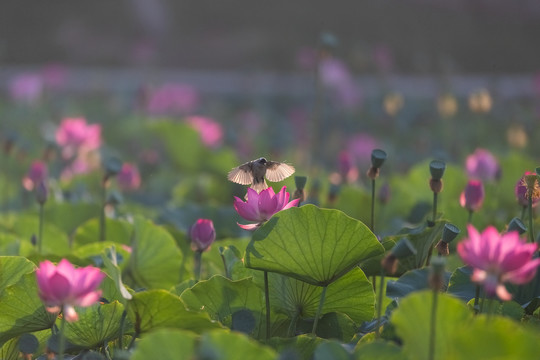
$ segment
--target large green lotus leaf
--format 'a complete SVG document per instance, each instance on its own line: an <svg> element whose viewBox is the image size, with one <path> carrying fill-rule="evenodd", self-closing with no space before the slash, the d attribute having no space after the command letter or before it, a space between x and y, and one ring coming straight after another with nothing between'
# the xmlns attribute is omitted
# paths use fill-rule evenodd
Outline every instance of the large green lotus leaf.
<svg viewBox="0 0 540 360"><path fill-rule="evenodd" d="M42 250L43 254L52 254L60 256L67 255L69 252L69 246L67 234L52 223L43 222L43 231ZM38 216L21 216L16 218L15 222L13 225L13 232L24 239L31 239L32 236L38 236L39 230L39 220Z"/></svg>
<svg viewBox="0 0 540 360"><path fill-rule="evenodd" d="M131 241L131 237L133 230L133 226L125 220L106 218L105 235L105 239L108 241L129 245ZM77 228L73 238L73 244L75 248L95 242L99 242L100 227L98 218L92 218L81 225Z"/></svg>
<svg viewBox="0 0 540 360"><path fill-rule="evenodd" d="M375 296L372 285L368 280L360 268L353 268L352 270L328 286L323 307L322 314L334 312L340 312L347 315L354 321L359 324L373 319L374 313ZM322 288L308 283L278 274L272 273L269 277L269 284L271 305L276 311L283 312L293 319L300 311L299 318L315 318L319 305Z"/></svg>
<svg viewBox="0 0 540 360"><path fill-rule="evenodd" d="M421 291L412 294L402 299L398 308L393 313L390 320L395 327L396 334L403 340L403 352L411 358L420 360L428 358L429 345L431 330L430 326L433 298L433 291ZM450 339L454 336L454 334L467 329L471 322L473 315L461 301L445 294L438 294L438 300L436 326L435 359L445 359L451 348L455 346ZM474 334L470 333L469 341L476 338Z"/></svg>
<svg viewBox="0 0 540 360"><path fill-rule="evenodd" d="M148 125L149 130L158 136L165 146L170 157L179 168L186 171L195 171L202 168L204 164L204 156L206 152L199 135L197 131L187 124L183 123L163 120L153 122Z"/></svg>
<svg viewBox="0 0 540 360"><path fill-rule="evenodd" d="M135 229L129 266L130 273L138 285L147 288L157 288L168 289L180 282L180 270L182 266L182 254L171 235L163 228L138 217L135 221Z"/></svg>
<svg viewBox="0 0 540 360"><path fill-rule="evenodd" d="M203 312L195 312L187 310L180 298L164 290L149 290L134 294L133 299L128 302L127 310L129 319L134 325L136 332L140 334L159 328L172 328L188 330L198 333L214 328L221 328L220 324L210 319L207 313Z"/></svg>
<svg viewBox="0 0 540 360"><path fill-rule="evenodd" d="M202 335L199 346L198 357L196 358L205 359L225 360L232 359L242 359L273 360L277 358L277 353L270 347L262 345L246 335L236 332L230 332L219 330L213 330Z"/></svg>
<svg viewBox="0 0 540 360"><path fill-rule="evenodd" d="M359 343L356 347L353 355L354 360L369 360L373 359L384 360L405 360L409 358L402 352L400 347L391 342L388 342L380 340L376 340L368 343Z"/></svg>
<svg viewBox="0 0 540 360"><path fill-rule="evenodd" d="M119 336L121 323L122 313L125 307L120 303L115 301L108 304L97 304L84 308L76 308L79 317L78 321L65 324L65 335L69 342L75 345L85 348L93 348L101 345L106 342ZM59 321L57 319L57 326L60 326Z"/></svg>
<svg viewBox="0 0 540 360"><path fill-rule="evenodd" d="M312 205L306 205L301 207L296 207L279 212L254 233L252 240L246 249L245 265L250 268L280 273L314 285L327 286L364 260L385 251L375 236L365 224L350 217L338 210L322 209Z"/></svg>
<svg viewBox="0 0 540 360"><path fill-rule="evenodd" d="M38 297L38 291L35 273L27 273L20 277L18 282L3 289L0 293L0 347L9 339L22 334L41 330L51 328L56 318L56 314L48 313Z"/></svg>
<svg viewBox="0 0 540 360"><path fill-rule="evenodd" d="M190 310L199 311L203 310L209 314L211 318L220 322L227 326L231 327L232 316L237 312L243 310L249 310L255 321L255 326L253 332L257 335L264 331L265 307L264 294L251 278L234 281L228 279L220 275L216 275L208 280L201 281L192 287L184 291L181 296L182 300Z"/></svg>
<svg viewBox="0 0 540 360"><path fill-rule="evenodd" d="M31 273L36 270L36 266L32 262L23 257L15 256L0 256L0 295L5 288L12 285L16 283L26 274Z"/></svg>
<svg viewBox="0 0 540 360"><path fill-rule="evenodd" d="M475 318L473 322L467 326L467 328L453 334L446 358L453 359L534 359L538 358L538 339L540 339L540 333L538 329L526 328L519 323L506 318L495 316L489 317L482 315Z"/></svg>
<svg viewBox="0 0 540 360"><path fill-rule="evenodd" d="M50 203L48 201L44 207L44 216L45 222L50 222L62 229L65 233L70 234L80 225L86 221L99 215L100 211L100 205L93 203Z"/></svg>
<svg viewBox="0 0 540 360"><path fill-rule="evenodd" d="M430 272L430 268L423 268L409 271L404 274L398 279L394 281L388 281L386 292L386 296L393 298L405 297L407 295L415 291L427 289L429 286L428 281ZM444 292L446 290L450 276L450 272L445 272L443 288L441 290Z"/></svg>
<svg viewBox="0 0 540 360"><path fill-rule="evenodd" d="M132 360L165 359L190 359L194 358L194 353L197 337L197 335L191 332L177 329L161 329L152 332L146 335L139 341L131 357Z"/></svg>
<svg viewBox="0 0 540 360"><path fill-rule="evenodd" d="M472 274L472 270L469 266L464 266L456 269L452 274L449 281L449 285L447 291L448 294L451 294L461 299L466 302L475 297L476 285L470 279Z"/></svg>
<svg viewBox="0 0 540 360"><path fill-rule="evenodd" d="M328 340L310 335L301 335L291 338L286 338L274 337L268 340L267 344L276 350L280 354L288 353L289 358L305 360L309 360L313 359L313 355L315 350L320 344L328 341Z"/></svg>

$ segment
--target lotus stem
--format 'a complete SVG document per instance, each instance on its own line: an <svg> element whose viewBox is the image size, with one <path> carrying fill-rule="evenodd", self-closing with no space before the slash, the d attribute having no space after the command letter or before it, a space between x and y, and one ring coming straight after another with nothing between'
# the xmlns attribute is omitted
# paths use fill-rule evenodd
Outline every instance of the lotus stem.
<svg viewBox="0 0 540 360"><path fill-rule="evenodd" d="M438 291L437 289L433 289L433 299L431 315L431 319L430 328L431 328L430 335L429 349L428 358L429 360L433 360L435 357L435 353L436 331L436 320L438 300Z"/></svg>
<svg viewBox="0 0 540 360"><path fill-rule="evenodd" d="M269 291L268 272L264 270L264 282L265 298L266 328L266 339L268 340L270 337L270 302Z"/></svg>
<svg viewBox="0 0 540 360"><path fill-rule="evenodd" d="M475 296L473 306L475 313L478 313L479 311L478 306L480 294L480 285L476 285L475 294Z"/></svg>
<svg viewBox="0 0 540 360"><path fill-rule="evenodd" d="M63 314L61 318L61 322L59 334L59 341L58 356L58 360L64 360L64 354L66 342L65 334L64 333L66 320L65 319L65 314Z"/></svg>
<svg viewBox="0 0 540 360"><path fill-rule="evenodd" d="M437 211L438 194L437 192L433 192L433 208L432 219L433 223L435 223Z"/></svg>
<svg viewBox="0 0 540 360"><path fill-rule="evenodd" d="M371 217L370 228L373 233L375 232L374 225L374 216L375 198L375 188L376 186L375 179L372 179L372 183L371 210Z"/></svg>
<svg viewBox="0 0 540 360"><path fill-rule="evenodd" d="M377 304L377 320L375 332L376 338L380 338L381 315L382 317L382 306L383 298L384 282L385 272L383 267L381 270L381 275L379 289Z"/></svg>
<svg viewBox="0 0 540 360"><path fill-rule="evenodd" d="M321 314L324 303L327 286L324 286L320 297L319 307L318 308L314 322L312 330L312 334L315 335L316 335L316 331L319 318Z"/></svg>
<svg viewBox="0 0 540 360"><path fill-rule="evenodd" d="M201 269L201 265L202 251L198 250L194 252L194 272L195 280L198 281L200 280Z"/></svg>
<svg viewBox="0 0 540 360"><path fill-rule="evenodd" d="M43 225L44 219L44 205L40 203L39 206L39 216L38 235L37 243L38 247L38 254L42 254Z"/></svg>
<svg viewBox="0 0 540 360"><path fill-rule="evenodd" d="M300 310L298 309L296 309L296 310L293 317L292 316L291 322L288 329L287 334L288 337L292 337L295 335L297 323L300 314Z"/></svg>

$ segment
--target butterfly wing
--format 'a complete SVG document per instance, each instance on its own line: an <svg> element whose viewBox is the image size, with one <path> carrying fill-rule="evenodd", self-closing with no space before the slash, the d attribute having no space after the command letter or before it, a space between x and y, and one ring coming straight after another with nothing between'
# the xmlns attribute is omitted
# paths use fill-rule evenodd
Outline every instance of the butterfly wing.
<svg viewBox="0 0 540 360"><path fill-rule="evenodd" d="M228 174L228 180L242 185L250 185L253 181L253 177L251 169L251 163L249 162L242 165L232 169Z"/></svg>
<svg viewBox="0 0 540 360"><path fill-rule="evenodd" d="M295 172L295 168L288 164L279 162L271 161L266 162L266 177L269 181L276 182L281 181L293 174Z"/></svg>

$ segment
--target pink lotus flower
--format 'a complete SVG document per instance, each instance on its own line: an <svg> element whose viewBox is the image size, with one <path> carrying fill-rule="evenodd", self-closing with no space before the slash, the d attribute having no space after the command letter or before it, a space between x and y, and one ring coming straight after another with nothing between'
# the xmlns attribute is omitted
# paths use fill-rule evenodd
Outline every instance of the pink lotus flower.
<svg viewBox="0 0 540 360"><path fill-rule="evenodd" d="M26 190L31 191L36 188L39 183L46 180L48 176L47 164L40 160L36 160L31 164L30 168L24 177L22 181L23 186Z"/></svg>
<svg viewBox="0 0 540 360"><path fill-rule="evenodd" d="M487 150L479 148L475 150L475 152L467 157L465 165L467 174L470 178L477 179L484 181L492 181L497 179L500 175L500 167L497 160L493 154Z"/></svg>
<svg viewBox="0 0 540 360"><path fill-rule="evenodd" d="M222 144L223 140L223 129L221 125L217 122L212 119L206 117L200 116L191 116L186 119L186 122L192 126L200 135L203 144L210 148L214 148L218 147Z"/></svg>
<svg viewBox="0 0 540 360"><path fill-rule="evenodd" d="M86 119L81 117L82 118L64 118L56 132L56 138L57 144L63 148L62 154L64 158L70 158L81 152L91 151L99 148L101 144L101 126L98 124L87 124Z"/></svg>
<svg viewBox="0 0 540 360"><path fill-rule="evenodd" d="M535 175L535 172L526 171L522 177L518 181L515 186L515 195L518 202L522 207L528 206L527 189L527 185L525 179L526 175ZM538 188L537 191L533 191L532 204L533 208L537 206L540 200L540 197L536 195L538 195Z"/></svg>
<svg viewBox="0 0 540 360"><path fill-rule="evenodd" d="M207 250L216 239L216 234L214 226L212 220L206 219L198 219L195 224L191 227L190 232L192 247L193 251L203 251Z"/></svg>
<svg viewBox="0 0 540 360"><path fill-rule="evenodd" d="M135 164L128 163L123 163L122 168L116 177L118 185L122 190L126 191L135 190L139 188L141 183L141 179L139 171Z"/></svg>
<svg viewBox="0 0 540 360"><path fill-rule="evenodd" d="M460 205L470 211L476 211L480 209L483 203L484 197L484 188L482 182L479 180L469 180L464 191L461 193L460 200Z"/></svg>
<svg viewBox="0 0 540 360"><path fill-rule="evenodd" d="M247 193L247 200L246 202L235 196L234 203L235 210L237 211L240 216L249 221L257 222L254 224L237 224L242 228L248 230L254 230L261 226L264 222L268 220L276 213L282 210L297 206L300 199L296 199L288 202L290 195L284 186L276 195L272 187L270 187L258 193L254 189L248 188Z"/></svg>
<svg viewBox="0 0 540 360"><path fill-rule="evenodd" d="M82 268L75 268L67 259L62 259L56 266L48 260L40 263L39 267L36 271L36 275L40 298L49 312L58 312L62 310L64 317L69 323L78 320L78 315L73 306L86 307L90 306L98 301L101 295L101 290L96 290L106 275L95 267L89 266Z"/></svg>
<svg viewBox="0 0 540 360"><path fill-rule="evenodd" d="M493 226L488 226L481 235L472 225L467 225L469 237L457 245L457 251L465 263L473 268L472 281L483 285L486 292L489 296L497 295L502 300L510 300L512 296L507 290L503 283L524 284L532 280L540 263L540 259L530 260L537 247L536 243L526 243L520 239L518 232L512 231L501 235Z"/></svg>

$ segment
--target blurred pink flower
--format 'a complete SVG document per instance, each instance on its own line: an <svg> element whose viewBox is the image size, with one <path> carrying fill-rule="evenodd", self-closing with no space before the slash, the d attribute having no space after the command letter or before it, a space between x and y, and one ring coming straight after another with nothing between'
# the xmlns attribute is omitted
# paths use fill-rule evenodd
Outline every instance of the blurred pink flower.
<svg viewBox="0 0 540 360"><path fill-rule="evenodd" d="M478 180L469 180L464 190L460 196L460 205L470 211L476 211L480 209L483 203L484 197L484 189L482 181Z"/></svg>
<svg viewBox="0 0 540 360"><path fill-rule="evenodd" d="M518 180L515 186L515 195L519 205L523 207L528 206L527 189L527 185L525 181L525 176L530 175L534 175L537 173L529 171L526 171L522 177ZM536 196L533 196L532 206L535 207L537 206L540 200L540 197Z"/></svg>
<svg viewBox="0 0 540 360"><path fill-rule="evenodd" d="M152 115L164 115L187 114L192 112L199 106L199 94L192 86L180 84L166 84L154 89L150 89L147 94L146 111Z"/></svg>
<svg viewBox="0 0 540 360"><path fill-rule="evenodd" d="M295 58L297 66L302 70L307 71L312 71L316 68L318 53L317 49L310 47L302 47L297 50Z"/></svg>
<svg viewBox="0 0 540 360"><path fill-rule="evenodd" d="M23 176L22 182L23 186L26 190L31 191L36 188L39 183L46 180L48 176L48 171L46 163L40 160L35 160L31 165L28 171L24 177Z"/></svg>
<svg viewBox="0 0 540 360"><path fill-rule="evenodd" d="M492 153L485 149L477 148L473 154L469 155L466 159L465 167L469 178L482 180L483 181L490 181L497 180L500 174L500 167L498 161Z"/></svg>
<svg viewBox="0 0 540 360"><path fill-rule="evenodd" d="M353 78L345 64L341 60L331 57L321 59L319 66L319 71L321 82L325 87L334 92L337 100L342 105L348 108L358 105L361 101L361 96L359 87L355 83Z"/></svg>
<svg viewBox="0 0 540 360"><path fill-rule="evenodd" d="M258 193L249 187L247 193L247 198L246 202L235 196L234 203L234 208L241 217L249 221L257 222L254 224L237 224L242 228L248 230L254 230L261 226L264 222L268 220L276 213L282 210L297 206L300 199L296 199L288 202L290 195L284 186L276 195L272 187L270 187Z"/></svg>
<svg viewBox="0 0 540 360"><path fill-rule="evenodd" d="M101 126L98 124L87 124L85 118L79 117L81 118L64 118L61 123L56 132L56 143L63 148L62 153L64 158L68 159L74 156L78 153L98 149L101 145Z"/></svg>
<svg viewBox="0 0 540 360"><path fill-rule="evenodd" d="M96 290L106 275L95 267L89 266L82 268L75 268L67 259L62 259L56 266L48 260L41 262L39 267L36 271L37 284L40 298L49 312L58 312L62 310L64 317L69 323L78 320L78 315L73 306L86 307L90 306L98 301L101 295L101 290Z"/></svg>
<svg viewBox="0 0 540 360"><path fill-rule="evenodd" d="M503 283L524 284L532 280L540 263L540 259L530 259L537 248L537 244L533 243L528 244L520 239L518 232L514 231L500 235L494 226L489 226L481 234L471 225L467 225L469 237L457 245L457 251L465 263L473 268L472 281L483 285L487 295L492 296L496 294L501 300L510 300L512 296L507 290Z"/></svg>
<svg viewBox="0 0 540 360"><path fill-rule="evenodd" d="M28 103L33 103L37 102L40 98L43 92L43 83L42 79L38 74L30 73L24 73L16 76L10 80L9 87L9 93L12 99L19 102Z"/></svg>
<svg viewBox="0 0 540 360"><path fill-rule="evenodd" d="M141 183L141 179L139 171L136 165L129 163L123 163L122 168L116 177L118 185L122 190L126 191L135 190L139 188Z"/></svg>
<svg viewBox="0 0 540 360"><path fill-rule="evenodd" d="M349 152L344 150L339 153L338 158L338 165L339 173L342 179L349 183L355 182L358 178L359 173L358 169L355 164L353 158Z"/></svg>
<svg viewBox="0 0 540 360"><path fill-rule="evenodd" d="M214 226L212 220L206 219L198 219L195 224L193 224L190 230L191 244L193 251L203 251L207 250L216 239L216 234Z"/></svg>
<svg viewBox="0 0 540 360"><path fill-rule="evenodd" d="M380 147L376 139L370 135L366 133L360 133L351 137L348 142L347 148L349 152L352 156L356 163L362 168L367 168L371 163L371 154L373 150Z"/></svg>
<svg viewBox="0 0 540 360"><path fill-rule="evenodd" d="M199 116L189 116L185 121L192 126L200 134L203 144L211 148L217 148L222 144L223 140L223 129L221 125L217 122L207 117Z"/></svg>

